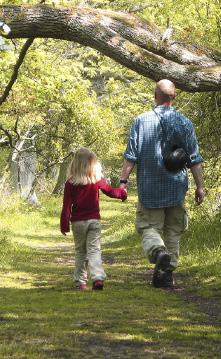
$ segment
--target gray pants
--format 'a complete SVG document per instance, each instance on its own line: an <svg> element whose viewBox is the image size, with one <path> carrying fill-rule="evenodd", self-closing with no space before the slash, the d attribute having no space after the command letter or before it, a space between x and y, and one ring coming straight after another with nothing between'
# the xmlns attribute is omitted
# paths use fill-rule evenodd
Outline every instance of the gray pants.
<svg viewBox="0 0 221 359"><path fill-rule="evenodd" d="M74 237L75 249L75 263L74 280L79 283L86 284L87 280L87 267L89 267L89 271L91 276L92 281L99 280L97 279L103 280L107 277L103 269L101 255L100 238L101 240L101 227L100 220L90 219L92 220L86 220L74 222L72 224L72 229Z"/></svg>
<svg viewBox="0 0 221 359"><path fill-rule="evenodd" d="M154 250L160 247L163 249L166 248L168 252L171 256L171 264L173 267L177 267L179 255L179 243L181 235L185 230L188 226L188 220L186 211L183 205L178 205L173 207L148 209L144 208L142 204L138 203L137 211L136 216L136 228L138 232L142 237L142 246L146 256L152 263L152 254Z"/></svg>

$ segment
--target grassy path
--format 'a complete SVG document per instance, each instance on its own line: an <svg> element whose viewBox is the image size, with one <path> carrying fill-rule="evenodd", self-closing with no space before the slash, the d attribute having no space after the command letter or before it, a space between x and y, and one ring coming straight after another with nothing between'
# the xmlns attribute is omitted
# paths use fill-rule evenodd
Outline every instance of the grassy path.
<svg viewBox="0 0 221 359"><path fill-rule="evenodd" d="M72 286L73 258L73 247L71 234L65 238L58 232L60 199L51 199L40 211L24 206L15 209L10 216L2 213L0 240L1 244L0 291L0 358L14 358L18 359L47 358L106 358L138 358L220 358L221 344L220 318L216 314L220 308L220 302L212 302L199 297L192 286L192 291L186 291L190 281L181 268L177 276L178 288L172 292L153 288L148 284L151 277L152 269L148 267L140 247L140 240L134 231L133 219L135 210L135 197L127 203L122 203L106 198L102 200L103 228L103 258L108 278L103 292L77 292Z"/></svg>

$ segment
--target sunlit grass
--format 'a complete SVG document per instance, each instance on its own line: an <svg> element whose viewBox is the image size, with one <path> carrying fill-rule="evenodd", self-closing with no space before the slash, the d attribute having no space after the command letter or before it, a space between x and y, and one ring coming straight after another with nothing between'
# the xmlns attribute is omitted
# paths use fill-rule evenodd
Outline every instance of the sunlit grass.
<svg viewBox="0 0 221 359"><path fill-rule="evenodd" d="M74 247L71 233L65 237L59 233L59 218L62 198L42 198L42 208L36 208L18 203L14 205L13 216L9 216L6 211L1 211L0 236L1 249L0 260L0 339L0 357L5 358L95 358L187 358L215 358L220 341L220 329L209 322L206 314L202 312L193 304L187 303L180 292L170 292L152 288L147 281L147 272L150 267L142 252L140 240L134 228L134 219L136 207L136 196L133 192L130 200L124 203L102 196L101 209L103 230L102 237L103 260L107 277L104 292L77 292L73 287ZM178 271L190 274L204 289L205 296L211 288L221 285L218 273L220 269L220 248L217 237L212 243L206 238L208 233L219 233L204 225L199 229L197 222L193 222L188 233L183 238L181 250L181 265Z"/></svg>

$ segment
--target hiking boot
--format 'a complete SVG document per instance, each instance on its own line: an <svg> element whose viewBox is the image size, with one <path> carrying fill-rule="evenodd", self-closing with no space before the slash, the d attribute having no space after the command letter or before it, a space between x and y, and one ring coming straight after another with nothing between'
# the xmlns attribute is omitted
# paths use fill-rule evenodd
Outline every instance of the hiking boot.
<svg viewBox="0 0 221 359"><path fill-rule="evenodd" d="M173 272L170 270L169 270L165 272L163 276L163 284L165 288L173 288L175 283L173 276Z"/></svg>
<svg viewBox="0 0 221 359"><path fill-rule="evenodd" d="M155 266L154 271L160 271L158 270L166 271L170 266L171 257L170 256L167 252L163 250L158 250L154 256L154 260Z"/></svg>
<svg viewBox="0 0 221 359"><path fill-rule="evenodd" d="M162 271L155 271L153 275L152 281L152 285L156 288L172 288L174 287L174 283L173 272L170 270L168 270L164 272Z"/></svg>
<svg viewBox="0 0 221 359"><path fill-rule="evenodd" d="M92 289L95 290L103 290L104 283L103 280L97 280L93 282Z"/></svg>
<svg viewBox="0 0 221 359"><path fill-rule="evenodd" d="M156 270L158 271L154 271L152 279L152 283L153 287L157 288L161 288L162 286L162 278L163 272L159 270L160 271Z"/></svg>

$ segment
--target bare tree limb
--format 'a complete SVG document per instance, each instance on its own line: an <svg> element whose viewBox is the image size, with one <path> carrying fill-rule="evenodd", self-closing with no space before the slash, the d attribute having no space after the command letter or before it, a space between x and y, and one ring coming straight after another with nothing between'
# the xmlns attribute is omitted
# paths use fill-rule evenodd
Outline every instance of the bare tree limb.
<svg viewBox="0 0 221 359"><path fill-rule="evenodd" d="M7 137L9 142L10 147L13 148L13 138L10 132L6 129L4 127L1 123L0 126L0 130L4 132L4 133Z"/></svg>
<svg viewBox="0 0 221 359"><path fill-rule="evenodd" d="M4 92L0 98L0 105L2 105L6 100L16 80L17 80L19 69L23 62L26 54L29 48L32 44L34 40L34 38L29 38L25 43L22 48L17 61L14 67L14 69L11 78L4 91Z"/></svg>

